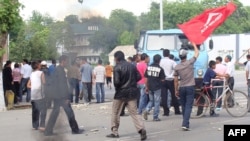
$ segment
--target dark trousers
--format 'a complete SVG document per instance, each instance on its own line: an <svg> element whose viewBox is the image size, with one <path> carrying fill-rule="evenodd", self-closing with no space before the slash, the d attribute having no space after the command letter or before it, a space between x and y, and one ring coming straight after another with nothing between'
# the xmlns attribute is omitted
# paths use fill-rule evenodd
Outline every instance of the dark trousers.
<svg viewBox="0 0 250 141"><path fill-rule="evenodd" d="M228 81L228 85L231 90L233 90L234 86L234 77L229 77ZM227 106L233 106L233 104L234 102L232 97L230 96L228 99L228 103L229 105Z"/></svg>
<svg viewBox="0 0 250 141"><path fill-rule="evenodd" d="M193 86L187 86L185 87L180 87L179 90L180 99L182 108L182 113L183 117L182 126L189 128L190 122L189 124L190 116L192 111L193 101L194 101L195 87Z"/></svg>
<svg viewBox="0 0 250 141"><path fill-rule="evenodd" d="M20 82L16 81L14 81L14 95L15 93L14 103L16 103L21 99L19 93L20 86Z"/></svg>
<svg viewBox="0 0 250 141"><path fill-rule="evenodd" d="M27 88L27 85L29 78L22 78L21 81L19 92L20 103L22 100L23 92L26 91L27 93L26 98L26 102L29 102L31 97L31 93L30 95L31 91L30 93L30 88Z"/></svg>
<svg viewBox="0 0 250 141"><path fill-rule="evenodd" d="M70 90L71 102L73 102L73 91L75 91L75 103L78 103L79 101L79 92L80 94L79 85L79 80L75 78L70 78L69 81L70 86Z"/></svg>
<svg viewBox="0 0 250 141"><path fill-rule="evenodd" d="M38 129L38 127L45 127L45 123L47 111L45 104L45 100L43 99L39 100L33 100L31 101L32 107L32 124L33 128Z"/></svg>
<svg viewBox="0 0 250 141"><path fill-rule="evenodd" d="M162 105L164 112L164 114L169 114L169 109L167 101L168 103L168 90L170 91L172 100L171 103L171 104L174 108L175 109L175 113L178 114L180 113L180 109L179 107L180 105L178 100L176 96L175 95L174 80L165 80L162 85L162 91L161 95L162 101Z"/></svg>
<svg viewBox="0 0 250 141"><path fill-rule="evenodd" d="M79 130L79 128L76 120L75 119L74 111L73 110L71 106L70 101L63 99L54 99L53 104L54 104L53 109L51 113L47 124L45 129L45 133L53 133L53 129L55 125L57 119L60 111L60 110L61 105L64 110L67 116L72 132L78 132Z"/></svg>
<svg viewBox="0 0 250 141"><path fill-rule="evenodd" d="M83 82L83 92L85 101L90 102L91 102L92 92L92 83L90 82Z"/></svg>

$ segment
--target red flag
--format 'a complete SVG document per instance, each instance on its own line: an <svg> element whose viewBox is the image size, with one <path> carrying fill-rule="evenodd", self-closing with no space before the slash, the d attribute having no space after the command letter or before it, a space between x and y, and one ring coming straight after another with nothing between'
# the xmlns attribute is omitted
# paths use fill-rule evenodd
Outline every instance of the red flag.
<svg viewBox="0 0 250 141"><path fill-rule="evenodd" d="M197 44L201 44L210 36L212 32L224 22L227 18L228 17L236 10L236 6L233 2L229 2L227 5L215 8L205 10L204 12L185 23L177 25L182 30L189 40Z"/></svg>

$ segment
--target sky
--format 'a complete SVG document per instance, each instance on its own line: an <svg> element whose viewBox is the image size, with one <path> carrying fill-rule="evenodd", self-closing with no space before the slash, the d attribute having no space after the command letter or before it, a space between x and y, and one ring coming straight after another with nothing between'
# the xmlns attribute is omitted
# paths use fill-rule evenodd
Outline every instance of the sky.
<svg viewBox="0 0 250 141"><path fill-rule="evenodd" d="M26 21L31 15L33 10L35 10L43 14L48 14L57 20L63 20L65 16L73 14L79 16L79 18L84 17L95 16L100 15L98 16L103 16L108 18L112 10L117 9L123 9L132 12L136 15L139 16L142 12L146 12L149 10L150 4L153 1L159 2L161 0L83 0L83 3L81 4L76 0L19 0L25 7L25 8L21 10L21 15ZM250 7L250 0L239 0L245 5L249 5Z"/></svg>

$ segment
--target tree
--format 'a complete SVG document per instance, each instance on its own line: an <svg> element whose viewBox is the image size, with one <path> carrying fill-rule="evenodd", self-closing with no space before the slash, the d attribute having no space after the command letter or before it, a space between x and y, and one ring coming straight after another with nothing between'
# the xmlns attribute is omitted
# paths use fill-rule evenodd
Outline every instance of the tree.
<svg viewBox="0 0 250 141"><path fill-rule="evenodd" d="M163 28L165 29L174 28L178 28L177 25L185 22L204 11L205 9L218 7L224 5L229 1L227 0L219 0L221 1L215 0L188 0L184 1L164 1L163 4L163 21L164 19ZM242 33L250 31L250 23L248 19L249 19L250 13L250 8L246 7L243 6L238 0L234 0L234 2L237 6L237 10L217 29L216 29L214 33L217 34ZM150 11L146 13L142 13L140 17L139 18L139 27L142 29L146 30L159 29L159 4L152 1Z"/></svg>
<svg viewBox="0 0 250 141"><path fill-rule="evenodd" d="M117 31L110 27L106 26L99 30L100 31L95 32L95 34L89 38L90 46L92 48L95 50L97 50L102 49L104 53L107 53L111 51L117 44Z"/></svg>
<svg viewBox="0 0 250 141"><path fill-rule="evenodd" d="M121 34L122 32L127 30L128 31L133 31L135 27L136 23L136 16L131 12L126 11L122 9L117 9L112 11L110 16L109 19L109 25L113 27L116 31L117 29L118 34Z"/></svg>
<svg viewBox="0 0 250 141"><path fill-rule="evenodd" d="M7 40L8 33L12 30L13 30L16 25L16 23L21 21L21 16L19 15L19 11L22 6L21 3L20 4L18 0L0 0L0 57L1 55L0 64L0 68L2 71L2 56L4 52L4 50L3 48L5 47Z"/></svg>
<svg viewBox="0 0 250 141"><path fill-rule="evenodd" d="M135 36L134 33L126 31L125 31L120 35L119 40L120 45L129 45L133 44L135 40Z"/></svg>
<svg viewBox="0 0 250 141"><path fill-rule="evenodd" d="M43 15L37 11L33 11L31 16L28 21L22 24L21 28L18 33L18 35L15 40L11 40L10 47L10 58L14 61L21 61L21 59L26 58L29 60L35 60L40 59L45 60L54 58L58 56L57 49L57 43L62 43L62 39L65 34L67 34L62 32L67 28L60 25L62 24L53 24L55 23L53 18L52 18L48 15ZM67 43L69 42L64 42Z"/></svg>
<svg viewBox="0 0 250 141"><path fill-rule="evenodd" d="M65 17L64 20L64 21L69 23L70 24L76 24L80 23L79 20L78 16L76 15L69 15Z"/></svg>

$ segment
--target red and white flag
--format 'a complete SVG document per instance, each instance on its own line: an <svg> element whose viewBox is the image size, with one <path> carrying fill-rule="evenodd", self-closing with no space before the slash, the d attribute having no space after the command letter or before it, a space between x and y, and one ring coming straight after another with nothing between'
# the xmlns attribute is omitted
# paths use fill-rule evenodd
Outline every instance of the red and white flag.
<svg viewBox="0 0 250 141"><path fill-rule="evenodd" d="M222 24L223 24L226 19L235 11L237 7L236 6L233 2L229 2L227 5L215 8L205 10L204 12L185 23L177 25L184 33L190 41L191 41L197 44L201 44L211 35L214 30Z"/></svg>

